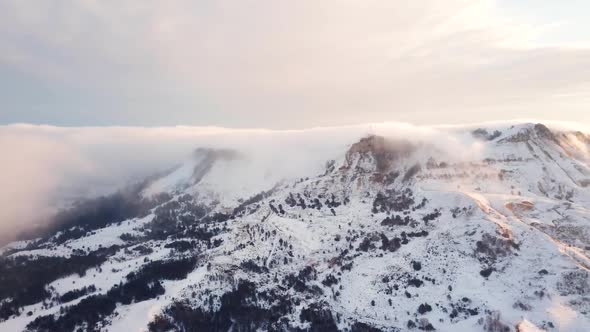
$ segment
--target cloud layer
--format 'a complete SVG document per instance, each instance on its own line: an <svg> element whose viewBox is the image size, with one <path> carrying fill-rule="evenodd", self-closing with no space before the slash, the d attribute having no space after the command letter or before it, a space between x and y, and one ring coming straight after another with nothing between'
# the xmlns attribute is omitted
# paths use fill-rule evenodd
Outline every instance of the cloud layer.
<svg viewBox="0 0 590 332"><path fill-rule="evenodd" d="M581 47L547 46L537 47L533 41L548 28L528 25L501 16L493 0L406 1L372 0L365 1L331 0L164 1L112 1L70 0L35 3L7 0L0 3L0 36L5 42L0 45L0 70L6 71L1 97L6 102L0 110L0 121L71 124L132 124L139 125L212 124L233 127L297 128L321 125L337 125L363 122L400 121L422 123L479 121L511 117L529 117L589 121L586 104L590 99L590 49Z"/></svg>
<svg viewBox="0 0 590 332"><path fill-rule="evenodd" d="M153 128L131 127L91 127L69 128L49 126L23 125L0 126L0 163L2 167L0 174L0 235L0 243L33 224L43 225L58 208L81 198L107 194L153 174L168 170L188 159L197 147L234 149L251 161L239 174L227 175L236 181L248 179L245 169L256 171L256 175L272 171L272 179L295 178L322 173L327 160L343 158L348 147L362 137L371 134L431 144L444 155L463 160L472 160L477 157L481 147L464 129L477 128L478 125L463 126L416 126L400 123L378 123L340 127L321 127L304 130L229 129L213 127L163 127ZM561 123L551 123L556 128L590 131L590 127L581 124ZM507 126L505 122L485 125L491 128Z"/></svg>
<svg viewBox="0 0 590 332"><path fill-rule="evenodd" d="M446 146L457 144L456 139L448 135L442 136L437 129L392 123L302 130L277 131L261 129L230 129L211 127L163 127L153 128L131 127L90 127L70 128L49 126L23 125L0 126L0 162L3 166L0 175L0 207L0 243L33 225L45 225L56 210L82 198L89 198L110 193L129 184L143 180L148 176L165 171L187 160L197 147L233 149L249 160L240 174L232 174L235 181L248 180L247 169L254 172L252 176L272 175L272 179L294 178L321 173L328 160L342 157L348 146L363 136L373 132L390 136L425 140L436 135L438 144Z"/></svg>

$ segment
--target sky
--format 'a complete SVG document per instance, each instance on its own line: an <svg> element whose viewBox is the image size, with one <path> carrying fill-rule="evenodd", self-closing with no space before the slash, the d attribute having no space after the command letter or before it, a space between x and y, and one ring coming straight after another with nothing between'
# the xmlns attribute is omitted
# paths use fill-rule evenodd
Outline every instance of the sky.
<svg viewBox="0 0 590 332"><path fill-rule="evenodd" d="M590 10L590 2L582 0L411 0L299 0L188 1L124 0L55 0L39 1L1 0L0 9L0 124L23 123L69 126L166 126L181 125L289 129L390 121L402 121L419 125L474 122L526 118L581 122L590 122L590 22L585 16Z"/></svg>

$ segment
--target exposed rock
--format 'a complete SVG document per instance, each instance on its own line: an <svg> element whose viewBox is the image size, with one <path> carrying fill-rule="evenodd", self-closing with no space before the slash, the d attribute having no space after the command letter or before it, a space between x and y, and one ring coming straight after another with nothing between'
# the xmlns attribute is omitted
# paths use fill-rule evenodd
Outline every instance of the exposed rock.
<svg viewBox="0 0 590 332"><path fill-rule="evenodd" d="M351 168L356 157L362 160L369 158L374 162L374 169L368 170L382 175L386 174L394 163L402 158L409 156L413 151L414 153L416 147L408 141L396 140L390 140L380 136L372 135L361 139L361 140L350 147L346 154L346 167Z"/></svg>

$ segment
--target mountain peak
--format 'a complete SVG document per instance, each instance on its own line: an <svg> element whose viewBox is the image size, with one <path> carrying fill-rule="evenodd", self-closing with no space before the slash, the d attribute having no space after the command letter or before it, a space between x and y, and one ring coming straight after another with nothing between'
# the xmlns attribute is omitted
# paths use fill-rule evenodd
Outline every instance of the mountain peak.
<svg viewBox="0 0 590 332"><path fill-rule="evenodd" d="M385 173L391 170L391 166L397 161L412 154L415 150L416 146L408 141L395 139L389 139L382 136L375 135L371 135L360 139L350 147L346 153L345 158L345 167L350 168L354 166L359 166L363 162L371 161L373 166L371 170L378 173Z"/></svg>
<svg viewBox="0 0 590 332"><path fill-rule="evenodd" d="M537 136L540 138L552 141L557 143L557 140L555 135L548 127L541 123L538 123L534 125L534 130Z"/></svg>
<svg viewBox="0 0 590 332"><path fill-rule="evenodd" d="M508 134L508 136L500 140L500 142L509 142L511 143L526 142L537 139L548 141L553 141L551 142L557 143L556 135L545 125L541 123L528 123L512 126L511 129L512 134Z"/></svg>

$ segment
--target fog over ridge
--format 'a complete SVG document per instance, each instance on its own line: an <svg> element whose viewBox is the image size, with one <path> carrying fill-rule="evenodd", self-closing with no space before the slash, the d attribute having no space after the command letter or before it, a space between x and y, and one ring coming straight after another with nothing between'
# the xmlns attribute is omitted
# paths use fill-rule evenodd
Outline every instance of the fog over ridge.
<svg viewBox="0 0 590 332"><path fill-rule="evenodd" d="M482 145L469 135L470 130L480 127L491 128L506 128L513 124L541 122L555 129L590 131L587 125L581 124L527 120L515 120L500 122L464 125L416 126L405 123L380 123L338 127L321 127L297 130L237 129L214 127L62 127L21 124L0 126L0 161L2 168L0 179L3 188L0 192L0 243L12 238L15 234L31 225L42 224L61 206L76 199L108 194L131 183L143 180L147 176L170 169L190 157L197 147L235 149L254 161L254 167L267 167L282 176L289 178L316 174L328 160L342 157L348 147L362 137L372 134L381 135L390 138L428 143L454 158L470 159L476 157Z"/></svg>

